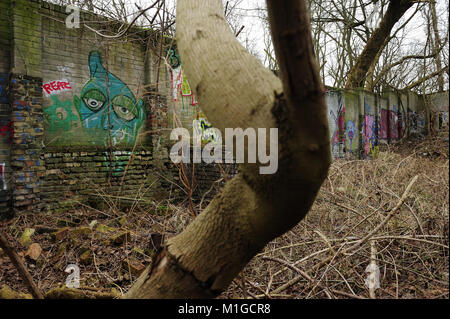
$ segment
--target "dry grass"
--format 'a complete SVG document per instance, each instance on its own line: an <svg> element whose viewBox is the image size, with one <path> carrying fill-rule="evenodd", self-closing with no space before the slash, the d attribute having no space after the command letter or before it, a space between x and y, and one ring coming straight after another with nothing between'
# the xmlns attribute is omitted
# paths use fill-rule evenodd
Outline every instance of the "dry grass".
<svg viewBox="0 0 450 319"><path fill-rule="evenodd" d="M269 243L263 251L255 257L220 298L370 298L448 298L449 238L449 181L448 134L443 138L412 142L382 150L376 160L335 161L311 211L303 221L289 232ZM91 287L114 287L124 293L136 278L124 264L123 260L134 259L148 265L155 250L151 250L151 233L163 233L167 238L181 232L192 220L192 214L187 207L176 206L168 201L135 206L124 212L112 204L108 210L101 211L87 207L58 215L34 214L20 215L0 227L11 237L18 239L25 228L40 225L58 229L57 220L71 220L74 228L88 225L93 221L131 232L130 239L119 245L105 245L106 237L95 232L79 237L54 242L48 233L36 233L32 239L43 247L42 258L36 262L24 260L39 288L44 292L64 282L67 274L63 272L66 265L72 263L80 264L81 285ZM7 258L0 253L0 284L6 284L16 290L25 292L26 288ZM369 291L365 283L369 273L365 270L372 261L380 270L380 288ZM415 175L419 175L402 205L398 204L408 185ZM80 263L80 255L88 249L94 258L86 264ZM361 240L383 222L387 222L360 246ZM27 248L14 242L17 251L23 255ZM396 205L399 206L392 218L386 219Z"/></svg>
<svg viewBox="0 0 450 319"><path fill-rule="evenodd" d="M352 161L339 160L332 164L329 174L310 212L302 222L289 232L273 241L245 268L239 277L222 297L285 298L369 298L369 290L365 283L369 273L365 270L372 260L380 269L380 288L372 291L374 298L448 298L449 240L449 179L448 138L439 138L395 147L382 151L377 159ZM360 247L354 246L382 222L399 201L407 186L416 174L418 177L405 201L390 220L374 234Z"/></svg>

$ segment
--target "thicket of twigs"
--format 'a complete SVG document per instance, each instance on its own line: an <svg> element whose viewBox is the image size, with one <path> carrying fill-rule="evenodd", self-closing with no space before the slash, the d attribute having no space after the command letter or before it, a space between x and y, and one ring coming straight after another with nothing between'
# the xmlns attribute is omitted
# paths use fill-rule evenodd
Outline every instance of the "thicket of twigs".
<svg viewBox="0 0 450 319"><path fill-rule="evenodd" d="M449 181L448 134L443 137L404 143L398 146L386 146L374 160L335 160L311 211L303 221L289 232L273 241L255 257L219 298L448 298L449 238ZM102 211L85 208L57 215L35 214L22 214L1 225L1 229L28 270L37 286L48 297L58 297L55 291L49 294L49 290L63 284L68 274L63 271L68 264L79 264L82 293L76 297L103 297L118 296L129 288L144 266L148 266L159 244L161 234L167 238L183 230L193 218L188 207L177 206L168 201L146 206L146 210L122 211L112 207ZM0 251L0 286L7 286L17 292L27 292L27 287L6 254ZM30 252L30 243L19 243L25 228L35 229L30 240L42 249L38 254ZM370 278L374 280L372 285L367 285Z"/></svg>
<svg viewBox="0 0 450 319"><path fill-rule="evenodd" d="M246 268L240 278L236 280L224 296L229 297L333 298L448 298L449 272L449 179L448 137L407 143L400 146L387 148L374 160L334 161L327 178L307 218L286 234L270 243ZM379 288L369 289L366 281L372 268L374 273L379 269ZM393 212L405 191L416 175L416 179L403 203ZM372 262L378 268L368 267Z"/></svg>

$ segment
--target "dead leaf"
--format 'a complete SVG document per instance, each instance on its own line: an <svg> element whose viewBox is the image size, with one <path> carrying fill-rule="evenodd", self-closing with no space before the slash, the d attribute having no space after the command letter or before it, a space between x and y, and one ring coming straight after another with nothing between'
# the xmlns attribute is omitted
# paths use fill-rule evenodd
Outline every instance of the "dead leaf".
<svg viewBox="0 0 450 319"><path fill-rule="evenodd" d="M37 243L32 243L28 249L25 255L31 259L36 261L39 257L41 254L42 250L41 246Z"/></svg>

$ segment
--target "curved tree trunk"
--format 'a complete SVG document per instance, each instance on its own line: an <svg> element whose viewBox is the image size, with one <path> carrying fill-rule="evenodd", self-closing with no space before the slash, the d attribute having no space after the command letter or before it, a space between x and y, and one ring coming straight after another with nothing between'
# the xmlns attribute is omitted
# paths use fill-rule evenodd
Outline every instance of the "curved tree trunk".
<svg viewBox="0 0 450 319"><path fill-rule="evenodd" d="M225 128L278 128L279 170L273 175L259 175L259 164L242 164L238 175L229 181L203 212L180 234L170 239L158 254L151 268L146 269L127 294L125 298L208 298L215 297L227 288L233 279L253 257L271 240L292 228L303 218L310 208L323 181L326 177L330 163L330 145L323 89L314 55L306 0L280 1L268 0L269 15L273 38L280 68L281 81L265 68L238 43L223 17L223 9L220 0L178 0L177 11L177 43L186 73L192 86L196 91L199 104L209 121L223 133Z"/></svg>
<svg viewBox="0 0 450 319"><path fill-rule="evenodd" d="M411 0L391 0L384 16L377 29L375 29L355 63L349 72L345 87L345 88L350 89L364 87L365 80L370 67L374 62L378 55L378 52L384 48L385 39L388 38L392 29L395 24L412 5L415 2Z"/></svg>

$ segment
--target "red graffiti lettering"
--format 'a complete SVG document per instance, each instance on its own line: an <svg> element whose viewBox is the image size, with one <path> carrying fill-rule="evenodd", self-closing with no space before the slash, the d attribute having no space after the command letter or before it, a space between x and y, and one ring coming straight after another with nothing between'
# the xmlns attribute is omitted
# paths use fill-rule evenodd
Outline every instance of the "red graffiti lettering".
<svg viewBox="0 0 450 319"><path fill-rule="evenodd" d="M14 126L12 121L9 121L7 124L0 127L0 135L5 138L5 142L7 143L11 143L14 133Z"/></svg>
<svg viewBox="0 0 450 319"><path fill-rule="evenodd" d="M65 81L53 81L43 84L43 88L47 96L48 95L59 93L63 91L69 90L73 89L72 88L69 82Z"/></svg>
<svg viewBox="0 0 450 319"><path fill-rule="evenodd" d="M50 84L44 84L43 87L47 94L50 94L52 90L50 86Z"/></svg>

